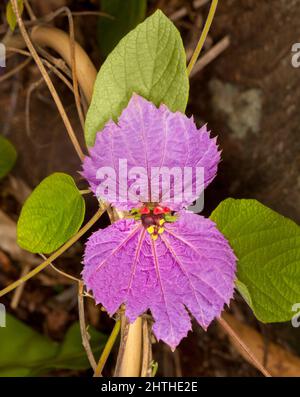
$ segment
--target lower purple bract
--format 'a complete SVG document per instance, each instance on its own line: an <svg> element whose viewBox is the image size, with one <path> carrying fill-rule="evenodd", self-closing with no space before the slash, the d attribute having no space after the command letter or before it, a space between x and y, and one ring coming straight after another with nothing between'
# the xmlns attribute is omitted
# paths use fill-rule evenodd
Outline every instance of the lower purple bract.
<svg viewBox="0 0 300 397"><path fill-rule="evenodd" d="M194 214L182 211L176 223L166 224L164 233L154 242L139 221L124 219L103 230L94 233L88 241L85 252L83 278L88 289L93 291L97 303L101 303L112 316L124 302L126 309L126 316L132 322L140 315L150 309L155 321L153 330L157 338L163 340L174 349L191 328L191 321L187 309L205 330L212 320L220 314L224 306L232 298L234 286L235 257L227 241L210 220Z"/></svg>

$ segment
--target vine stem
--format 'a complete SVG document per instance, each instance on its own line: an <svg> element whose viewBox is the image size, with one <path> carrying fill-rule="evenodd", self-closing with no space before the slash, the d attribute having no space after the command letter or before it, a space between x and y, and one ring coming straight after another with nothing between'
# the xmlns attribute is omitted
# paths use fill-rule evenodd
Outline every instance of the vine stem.
<svg viewBox="0 0 300 397"><path fill-rule="evenodd" d="M42 62L31 41L24 24L19 11L17 4L17 0L10 0L19 26L20 31L27 46L42 75L43 76L53 98L56 104L63 121L68 133L72 143L80 160L84 160L84 154L78 141L62 103L56 90Z"/></svg>
<svg viewBox="0 0 300 397"><path fill-rule="evenodd" d="M69 248L85 234L96 222L101 216L106 209L100 208L96 213L84 227L61 247L43 262L27 274L0 291L0 298L13 290L26 281L33 277L37 274L43 270L55 260Z"/></svg>
<svg viewBox="0 0 300 397"><path fill-rule="evenodd" d="M84 195L92 193L91 192L91 190L87 189L85 190L81 190L79 191L81 195Z"/></svg>
<svg viewBox="0 0 300 397"><path fill-rule="evenodd" d="M101 355L97 366L94 373L94 377L100 377L102 374L103 369L109 356L112 349L117 338L119 334L121 325L121 321L119 320L117 321L116 321L115 325L111 333L103 351Z"/></svg>
<svg viewBox="0 0 300 397"><path fill-rule="evenodd" d="M67 273L62 270L57 268L53 263L50 263L50 266L53 270L66 278L67 278L75 282L80 283L81 281L81 280ZM45 260L47 260L47 257L45 255L41 254L38 254Z"/></svg>
<svg viewBox="0 0 300 397"><path fill-rule="evenodd" d="M84 288L84 283L80 280L78 284L78 306L79 318L80 330L82 338L82 343L87 355L88 359L93 370L95 371L97 364L93 354L91 346L89 340L90 338L87 329L85 319L84 300L84 296L83 292Z"/></svg>
<svg viewBox="0 0 300 397"><path fill-rule="evenodd" d="M231 338L236 341L236 342L241 348L248 356L252 362L261 372L265 377L272 377L272 376L269 372L262 364L252 352L244 342L224 318L221 317L217 320L220 325Z"/></svg>
<svg viewBox="0 0 300 397"><path fill-rule="evenodd" d="M218 4L218 0L212 0L211 6L209 12L204 28L201 34L198 42L190 61L187 68L188 76L191 72L197 60L202 49L206 39L212 23L216 10Z"/></svg>

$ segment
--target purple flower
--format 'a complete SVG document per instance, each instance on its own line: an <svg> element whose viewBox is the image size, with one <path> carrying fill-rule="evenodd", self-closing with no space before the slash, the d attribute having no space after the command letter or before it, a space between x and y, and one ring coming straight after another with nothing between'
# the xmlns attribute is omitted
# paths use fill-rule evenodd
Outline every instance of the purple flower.
<svg viewBox="0 0 300 397"><path fill-rule="evenodd" d="M97 136L95 145L84 162L83 173L97 197L100 184L98 170L104 167L109 167L116 170L120 159L126 159L128 167L141 167L147 170L147 177L139 188L139 198L123 200L109 200L120 209L129 210L132 218L120 220L105 229L95 232L88 241L85 252L83 278L88 289L92 290L97 303L101 303L111 316L117 311L121 304L125 304L127 317L131 323L143 313L150 309L155 322L153 330L157 338L163 340L174 349L191 328L190 313L205 330L213 319L219 316L225 304L228 304L233 294L236 265L236 258L227 241L211 220L185 210L215 177L220 156L215 139L211 138L205 126L198 130L193 120L178 112L172 114L164 104L158 108L138 95L134 95L120 117L117 124L109 122ZM197 186L197 178L193 174L188 184L182 183L182 200L176 200L176 181L172 179L167 190L160 182L158 191L153 191L152 179L149 175L151 167L164 168L204 168L204 179L202 185ZM119 173L116 177L108 176L108 180L115 182L118 191L130 189L132 181L126 179L126 188L122 187L122 177ZM190 194L186 196L183 191L188 185ZM154 195L159 195L159 200L153 200Z"/></svg>

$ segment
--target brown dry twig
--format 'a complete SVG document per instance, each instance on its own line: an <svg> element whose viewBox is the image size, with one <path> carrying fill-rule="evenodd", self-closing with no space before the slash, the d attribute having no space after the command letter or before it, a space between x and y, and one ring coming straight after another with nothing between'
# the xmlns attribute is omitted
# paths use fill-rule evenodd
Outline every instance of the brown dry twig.
<svg viewBox="0 0 300 397"><path fill-rule="evenodd" d="M241 322L231 315L227 313L223 313L223 319L229 324L231 328L247 345L248 349L250 349L256 358L256 362L252 360L252 359L243 348L241 348L240 344L233 336L229 335L233 345L242 356L251 364L257 367L257 361L261 367L263 365L264 353L264 341L262 336L255 330L251 327ZM300 358L296 356L282 347L274 343L270 342L268 348L268 361L266 365L266 368L269 374L273 376L288 377L300 377Z"/></svg>
<svg viewBox="0 0 300 397"><path fill-rule="evenodd" d="M120 308L119 312L121 324L121 331L120 344L114 373L114 377L121 377L120 372L124 355L127 339L128 338L129 324L124 314L124 308Z"/></svg>
<svg viewBox="0 0 300 397"><path fill-rule="evenodd" d="M29 138L31 138L30 115L30 106L32 93L43 83L44 83L44 78L42 77L37 81L32 83L28 89L26 94L25 109L25 124L26 132ZM72 93L73 91L73 87L60 71L56 69L56 67L47 63L49 62L45 62L45 63L48 67L49 64L49 72L54 72L63 82L70 90ZM41 148L47 145L38 144L35 139L35 146L37 146Z"/></svg>
<svg viewBox="0 0 300 397"><path fill-rule="evenodd" d="M78 284L78 304L79 318L80 328L82 339L82 343L87 355L89 361L91 366L95 372L97 365L97 364L92 351L89 341L90 337L87 331L85 319L84 304L84 295L83 293L84 285L82 281L81 280Z"/></svg>
<svg viewBox="0 0 300 397"><path fill-rule="evenodd" d="M188 13L189 11L187 7L183 7L181 8L170 15L170 19L175 22L189 14ZM208 0L197 0L193 1L192 5L195 10L197 10L208 3L210 1Z"/></svg>
<svg viewBox="0 0 300 397"><path fill-rule="evenodd" d="M15 310L18 306L20 300L25 286L25 282L24 284L22 284L15 290L10 304L11 308ZM24 277L30 270L31 266L28 264L26 264L23 268L23 269L21 273L21 277Z"/></svg>
<svg viewBox="0 0 300 397"><path fill-rule="evenodd" d="M243 354L247 356L249 361L254 364L259 371L261 371L262 374L267 377L271 377L271 375L268 370L264 367L263 363L260 361L256 355L243 340L241 335L232 328L230 324L227 320L226 312L223 316L218 319L217 320L219 324L222 328L230 337L234 341L237 346L239 346L239 350L243 351Z"/></svg>
<svg viewBox="0 0 300 397"><path fill-rule="evenodd" d="M71 77L71 74L68 68L62 59L57 59L47 53L47 51L42 50L44 56L49 59L40 58L43 64L48 68L61 79L68 88L73 92L73 87L64 75L63 73L64 73L69 77ZM13 53L17 53L32 58L32 56L30 52L17 48L11 47L7 47L6 49L9 54L9 52Z"/></svg>
<svg viewBox="0 0 300 397"><path fill-rule="evenodd" d="M27 27L31 27L37 24L38 23L47 23L51 21L55 18L61 16L62 16L59 12L60 8L48 14L38 18L35 16L29 20L24 21L24 25ZM71 14L76 17L83 16L91 16L104 17L110 19L115 19L114 17L106 13L98 11L72 11ZM3 23L5 24L0 25L0 34L3 34L7 32L7 23Z"/></svg>
<svg viewBox="0 0 300 397"><path fill-rule="evenodd" d="M49 62L47 59L40 58L43 64L48 68L50 72L52 72L68 87L70 91L74 94L73 86L60 70L61 70L65 73L70 77L72 76L69 70L62 59L56 59L49 54L45 51L41 49L45 56L53 62ZM31 96L34 90L38 88L44 81L45 81L43 76L39 80L31 84L26 94L25 111L25 123L27 135L31 137L30 118L30 108ZM29 57L27 61L30 61L32 57L30 52L20 49L11 47L7 47L7 52L18 53Z"/></svg>
<svg viewBox="0 0 300 397"><path fill-rule="evenodd" d="M205 67L215 59L228 48L230 44L230 40L229 36L227 36L222 39L203 55L196 63L193 69L190 74L191 79L194 76Z"/></svg>
<svg viewBox="0 0 300 397"><path fill-rule="evenodd" d="M36 17L28 1L29 0L23 0L26 10L30 18L30 20L35 21L36 19Z"/></svg>
<svg viewBox="0 0 300 397"><path fill-rule="evenodd" d="M53 14L53 19L60 14L66 14L68 19L69 29L69 42L70 62L71 69L75 102L80 122L83 129L84 129L84 117L83 112L81 107L81 103L78 86L77 71L76 65L75 48L76 44L75 40L74 23L72 13L68 7L62 7ZM45 42L41 44L42 39L39 40L40 45L47 45L50 36L50 42L53 43L51 40L52 35L50 35L46 41L44 36L41 36ZM59 55L66 56L67 51L64 49L63 53ZM31 35L34 36L34 28ZM61 41L58 42L61 43ZM60 48L60 46L57 47Z"/></svg>
<svg viewBox="0 0 300 397"><path fill-rule="evenodd" d="M1 83L9 78L13 76L19 72L27 66L31 61L31 60L29 57L27 60L26 58L23 62L19 64L15 67L9 71L5 74L1 76L0 77L0 83Z"/></svg>
<svg viewBox="0 0 300 397"><path fill-rule="evenodd" d="M68 7L62 7L48 15L45 19L46 22L50 22L57 17L66 14L69 21L69 35L58 29L52 27L37 25L33 28L31 35L33 41L41 46L48 46L57 52L67 63L76 72L73 78L78 79L80 85L85 95L87 101L90 102L92 97L93 87L97 72L90 59L80 45L75 42L74 33L74 25L72 15L72 13ZM73 56L75 57L76 69L75 66Z"/></svg>
<svg viewBox="0 0 300 397"><path fill-rule="evenodd" d="M27 46L40 71L44 78L47 85L56 104L64 123L72 143L80 159L83 160L84 154L82 150L72 127L69 119L64 109L63 105L55 88L41 60L31 41L19 12L17 4L17 0L11 0L14 12L16 16L20 31Z"/></svg>

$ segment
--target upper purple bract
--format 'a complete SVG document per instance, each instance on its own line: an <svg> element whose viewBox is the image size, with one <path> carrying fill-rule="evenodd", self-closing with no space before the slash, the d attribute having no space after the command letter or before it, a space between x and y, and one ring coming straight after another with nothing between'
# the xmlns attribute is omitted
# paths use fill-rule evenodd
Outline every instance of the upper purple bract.
<svg viewBox="0 0 300 397"><path fill-rule="evenodd" d="M216 138L211 138L206 126L198 129L195 124L193 118L189 118L180 112L173 113L164 104L157 108L156 106L135 93L119 118L117 124L111 121L107 123L103 130L96 135L95 145L90 151L90 155L85 158L83 165L83 175L88 181L92 190L98 198L109 202L122 210L128 210L140 206L142 202L159 202L174 210L179 210L188 206L198 197L203 190L215 177L220 156L216 142ZM125 189L121 181L122 177L119 173L119 160L126 160L128 170L132 170L136 167L145 169L147 173L146 188L147 196L141 194L138 199L129 197L126 201L118 199L108 199L99 194L99 187L100 181L97 175L98 170L105 167L114 169L117 175L116 180L117 189L128 191L134 180L133 176L129 179ZM153 167L160 171L166 169L171 170L176 167L182 170L190 168L193 173L191 180L191 191L187 194L188 188L178 199L174 200L174 181L171 181L169 189L165 190L160 185L157 199L151 186L151 171ZM202 168L204 172L203 185L196 184L196 169Z"/></svg>

